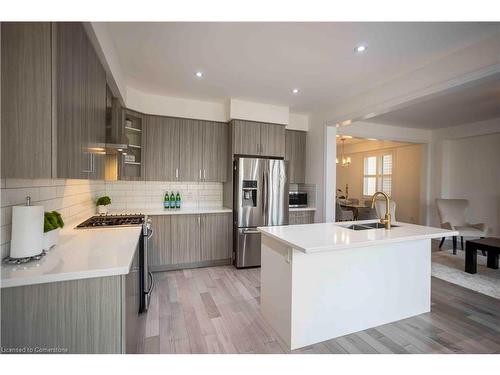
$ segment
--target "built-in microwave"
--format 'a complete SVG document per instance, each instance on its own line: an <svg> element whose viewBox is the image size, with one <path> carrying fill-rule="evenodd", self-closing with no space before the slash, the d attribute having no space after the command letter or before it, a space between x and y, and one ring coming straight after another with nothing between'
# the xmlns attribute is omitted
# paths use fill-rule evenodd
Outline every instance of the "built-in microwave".
<svg viewBox="0 0 500 375"><path fill-rule="evenodd" d="M290 191L289 194L289 208L293 208L308 207L307 194L306 192L296 191Z"/></svg>

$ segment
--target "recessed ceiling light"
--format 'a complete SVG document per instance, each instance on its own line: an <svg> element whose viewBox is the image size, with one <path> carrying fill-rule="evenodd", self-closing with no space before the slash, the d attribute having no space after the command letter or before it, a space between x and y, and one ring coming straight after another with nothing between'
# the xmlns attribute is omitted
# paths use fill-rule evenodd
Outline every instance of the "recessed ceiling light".
<svg viewBox="0 0 500 375"><path fill-rule="evenodd" d="M196 77L201 78L203 77L203 72L199 71L198 71L195 73Z"/></svg>
<svg viewBox="0 0 500 375"><path fill-rule="evenodd" d="M362 53L366 51L367 50L367 46L365 45L358 45L357 47L356 45L355 52L359 53Z"/></svg>
<svg viewBox="0 0 500 375"><path fill-rule="evenodd" d="M292 93L295 94L297 94L301 91L297 88L293 88L295 89L292 89Z"/></svg>

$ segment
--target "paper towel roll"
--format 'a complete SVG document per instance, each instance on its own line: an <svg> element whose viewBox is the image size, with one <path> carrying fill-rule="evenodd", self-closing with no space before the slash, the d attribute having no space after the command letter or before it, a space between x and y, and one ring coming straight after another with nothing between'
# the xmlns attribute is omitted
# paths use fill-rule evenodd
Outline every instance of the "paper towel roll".
<svg viewBox="0 0 500 375"><path fill-rule="evenodd" d="M44 206L14 206L12 214L12 231L10 251L10 257L15 258L21 258L34 256L39 254L42 252L43 242Z"/></svg>

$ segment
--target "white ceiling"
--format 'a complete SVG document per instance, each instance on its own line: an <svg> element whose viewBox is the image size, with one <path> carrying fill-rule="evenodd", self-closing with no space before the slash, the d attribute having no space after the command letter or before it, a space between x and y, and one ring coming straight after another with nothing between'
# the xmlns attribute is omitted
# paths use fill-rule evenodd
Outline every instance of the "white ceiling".
<svg viewBox="0 0 500 375"><path fill-rule="evenodd" d="M478 122L495 118L500 118L500 75L494 75L490 79L484 80L478 83L458 88L405 107L369 119L368 121L372 122L406 127L426 129L434 129L448 127L462 124Z"/></svg>
<svg viewBox="0 0 500 375"><path fill-rule="evenodd" d="M122 23L107 23L128 85L149 93L219 101L230 97L282 105L289 105L292 111L307 112L317 109L325 109L337 102L362 92L402 74L406 74L425 64L499 31L499 23ZM362 43L369 47L363 55L354 53L354 47ZM201 81L193 74L198 70L205 72ZM291 89L296 87L301 90L300 95L291 95Z"/></svg>

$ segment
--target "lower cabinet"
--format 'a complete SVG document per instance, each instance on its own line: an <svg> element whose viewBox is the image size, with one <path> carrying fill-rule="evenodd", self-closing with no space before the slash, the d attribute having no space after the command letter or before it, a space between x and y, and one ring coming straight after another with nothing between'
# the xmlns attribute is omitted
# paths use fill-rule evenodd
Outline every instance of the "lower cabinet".
<svg viewBox="0 0 500 375"><path fill-rule="evenodd" d="M125 275L120 275L54 282L1 289L1 324L2 340L1 345L2 353L75 353L90 354L135 353L137 348L139 317L139 271L135 260L129 273Z"/></svg>
<svg viewBox="0 0 500 375"><path fill-rule="evenodd" d="M148 255L149 266L152 271L157 271L190 268L212 265L230 264L232 253L232 236L231 231L232 213L213 213L215 214L185 215L179 214L171 215L151 216L154 233Z"/></svg>
<svg viewBox="0 0 500 375"><path fill-rule="evenodd" d="M310 224L314 223L314 220L315 212L311 210L312 211L290 211L289 214L289 224L291 225L304 224Z"/></svg>

